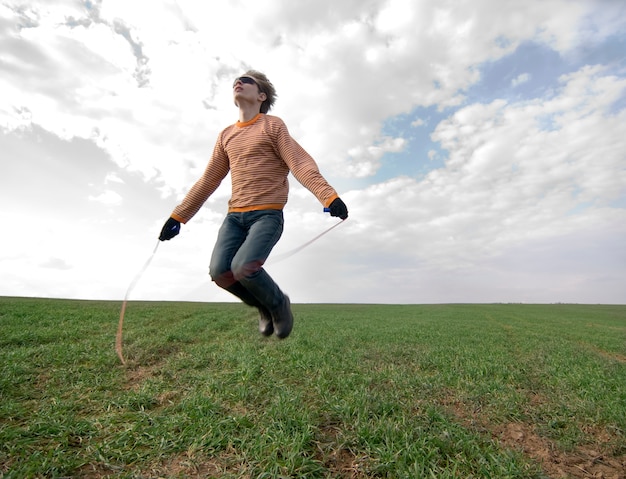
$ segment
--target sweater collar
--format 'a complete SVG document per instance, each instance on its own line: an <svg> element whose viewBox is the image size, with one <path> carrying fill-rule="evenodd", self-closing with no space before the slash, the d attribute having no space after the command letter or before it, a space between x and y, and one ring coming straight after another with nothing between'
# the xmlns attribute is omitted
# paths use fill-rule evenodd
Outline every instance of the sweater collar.
<svg viewBox="0 0 626 479"><path fill-rule="evenodd" d="M253 124L254 123L261 117L262 113L260 113L250 120L246 122L243 122L237 121L235 125L238 127L245 127Z"/></svg>

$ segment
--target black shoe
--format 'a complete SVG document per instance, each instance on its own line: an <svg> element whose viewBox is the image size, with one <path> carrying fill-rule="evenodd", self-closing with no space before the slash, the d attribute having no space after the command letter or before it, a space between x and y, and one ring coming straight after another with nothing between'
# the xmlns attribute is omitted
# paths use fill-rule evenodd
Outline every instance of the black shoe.
<svg viewBox="0 0 626 479"><path fill-rule="evenodd" d="M282 305L272 312L273 325L276 336L281 339L286 338L291 333L293 325L293 316L290 307L290 301L288 296L284 295L284 299Z"/></svg>
<svg viewBox="0 0 626 479"><path fill-rule="evenodd" d="M266 336L270 336L273 334L274 330L271 313L263 307L259 307L259 331L262 335Z"/></svg>

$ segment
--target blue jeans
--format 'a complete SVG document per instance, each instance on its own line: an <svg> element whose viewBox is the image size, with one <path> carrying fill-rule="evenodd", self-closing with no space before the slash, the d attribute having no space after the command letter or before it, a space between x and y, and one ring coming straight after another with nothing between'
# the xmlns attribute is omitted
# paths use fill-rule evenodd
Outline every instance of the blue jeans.
<svg viewBox="0 0 626 479"><path fill-rule="evenodd" d="M283 213L279 210L262 210L240 213L228 213L220 229L210 262L210 277L219 286L235 295L248 305L273 311L279 307L284 300L284 295L278 286L262 267L273 248L283 233Z"/></svg>

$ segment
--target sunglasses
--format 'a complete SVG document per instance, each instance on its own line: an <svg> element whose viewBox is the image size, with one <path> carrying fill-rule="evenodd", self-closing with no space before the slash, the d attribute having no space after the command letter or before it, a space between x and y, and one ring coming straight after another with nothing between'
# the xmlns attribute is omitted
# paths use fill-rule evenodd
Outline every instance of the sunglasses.
<svg viewBox="0 0 626 479"><path fill-rule="evenodd" d="M238 81L239 81L245 84L253 84L258 86L258 83L252 78L247 76L243 76L235 79L233 83L233 87L235 86Z"/></svg>

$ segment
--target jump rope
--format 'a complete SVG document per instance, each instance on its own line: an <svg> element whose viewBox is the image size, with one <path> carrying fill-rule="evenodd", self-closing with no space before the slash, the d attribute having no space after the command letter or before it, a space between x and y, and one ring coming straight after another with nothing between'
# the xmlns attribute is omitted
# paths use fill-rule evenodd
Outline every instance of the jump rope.
<svg viewBox="0 0 626 479"><path fill-rule="evenodd" d="M123 330L124 318L127 304L130 294L137 284L152 261L157 251L159 245L161 241L157 240L156 244L151 254L143 266L130 283L125 295L121 308L116 337L115 348L118 357L123 365L127 364L123 355ZM344 219L330 227L310 240L299 246L285 253L274 257L271 262L273 264L283 261L291 257L316 241L344 222ZM324 212L330 212L330 208L324 208Z"/></svg>

